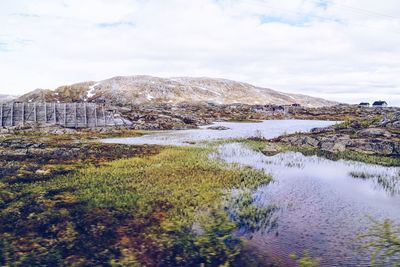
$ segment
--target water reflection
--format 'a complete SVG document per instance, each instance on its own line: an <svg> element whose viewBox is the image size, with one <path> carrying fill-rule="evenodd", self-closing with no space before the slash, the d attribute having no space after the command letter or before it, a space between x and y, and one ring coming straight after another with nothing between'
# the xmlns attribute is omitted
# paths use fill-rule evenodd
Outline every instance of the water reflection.
<svg viewBox="0 0 400 267"><path fill-rule="evenodd" d="M282 260L285 266L294 263L287 257L292 251L300 254L306 249L310 250L313 256L322 258L321 265L326 266L370 266L370 255L356 249L355 238L357 234L366 230L370 224L368 216L378 219L390 218L396 223L400 223L399 167L387 167L342 160L334 161L314 156L305 156L300 153L290 152L269 156L253 151L241 144L236 143L221 145L213 156L230 163L237 163L254 167L272 174L276 181L259 189L256 194L257 201L266 207L275 206L279 208L275 212L277 227L271 232L259 232L255 234L249 244L266 261L276 258ZM353 177L364 173L366 178Z"/></svg>
<svg viewBox="0 0 400 267"><path fill-rule="evenodd" d="M375 173L360 171L351 171L350 170L349 175L355 178L364 179L368 179L373 181L376 188L382 188L391 195L394 196L400 194L400 173L396 173L388 175L387 173Z"/></svg>
<svg viewBox="0 0 400 267"><path fill-rule="evenodd" d="M306 132L316 127L326 127L334 124L336 122L328 121L306 120L269 120L265 121L252 123L224 122L217 122L212 125L215 127L225 127L229 129L225 130L221 130L209 129L209 126L201 126L200 129L166 131L162 131L149 135L145 135L140 137L124 138L113 138L103 139L102 141L106 143L139 144L177 145L188 145L207 141L232 139L253 137L272 138L277 137L285 133Z"/></svg>

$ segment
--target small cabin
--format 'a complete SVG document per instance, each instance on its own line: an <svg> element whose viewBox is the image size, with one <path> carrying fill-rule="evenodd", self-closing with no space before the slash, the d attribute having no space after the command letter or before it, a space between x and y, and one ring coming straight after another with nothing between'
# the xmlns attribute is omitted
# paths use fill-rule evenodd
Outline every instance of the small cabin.
<svg viewBox="0 0 400 267"><path fill-rule="evenodd" d="M285 110L286 109L282 106L275 106L271 109L275 112L284 112Z"/></svg>
<svg viewBox="0 0 400 267"><path fill-rule="evenodd" d="M265 111L265 107L262 105L254 105L253 107L252 105L251 112L260 113Z"/></svg>
<svg viewBox="0 0 400 267"><path fill-rule="evenodd" d="M359 105L359 107L370 107L370 103L366 102L361 102Z"/></svg>
<svg viewBox="0 0 400 267"><path fill-rule="evenodd" d="M387 107L388 105L386 101L376 101L373 103L373 107Z"/></svg>

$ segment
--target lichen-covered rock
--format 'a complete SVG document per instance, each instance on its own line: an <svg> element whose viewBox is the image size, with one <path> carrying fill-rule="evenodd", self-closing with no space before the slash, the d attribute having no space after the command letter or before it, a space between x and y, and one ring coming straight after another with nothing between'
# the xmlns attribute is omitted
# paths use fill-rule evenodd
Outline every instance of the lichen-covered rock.
<svg viewBox="0 0 400 267"><path fill-rule="evenodd" d="M388 131L384 129L378 128L366 128L368 129L364 129L358 132L357 133L358 136L363 137L369 137L373 138L378 137L391 137L391 133Z"/></svg>
<svg viewBox="0 0 400 267"><path fill-rule="evenodd" d="M267 143L263 148L261 151L265 154L268 155L274 155L280 152L280 146L276 144L272 143Z"/></svg>
<svg viewBox="0 0 400 267"><path fill-rule="evenodd" d="M399 121L393 122L392 125L393 128L400 128L400 119Z"/></svg>

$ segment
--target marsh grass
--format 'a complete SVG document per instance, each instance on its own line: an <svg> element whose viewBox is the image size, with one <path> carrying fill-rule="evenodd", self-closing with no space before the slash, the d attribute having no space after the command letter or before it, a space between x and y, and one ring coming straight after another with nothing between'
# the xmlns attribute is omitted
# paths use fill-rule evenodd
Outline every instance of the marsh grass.
<svg viewBox="0 0 400 267"><path fill-rule="evenodd" d="M163 150L158 155L125 159L110 162L101 167L90 166L72 175L62 176L44 183L33 186L47 190L51 188L71 187L76 188L78 197L96 207L120 207L139 208L149 206L152 202L165 201L172 205L174 213L179 213L180 209L187 212L195 208L209 207L219 202L225 189L246 187L253 190L261 184L269 181L271 177L263 173L247 168L230 168L212 160L208 159L209 149L205 148L182 147L176 148L170 147Z"/></svg>
<svg viewBox="0 0 400 267"><path fill-rule="evenodd" d="M236 236L235 232L240 222L246 221L250 226L253 219L262 221L261 215L254 216L253 202L246 201L241 207L240 220L235 221L226 213L227 200L233 190L245 190L252 192L261 185L269 182L272 178L263 172L252 169L224 165L209 158L210 147L164 147L156 154L111 161L96 165L88 165L72 173L58 176L48 180L21 185L19 189L20 194L15 198L1 185L2 198L0 205L6 205L0 215L0 234L5 243L1 245L0 264L38 264L67 265L73 262L80 262L84 265L96 265L100 263L115 266L153 266L161 264L168 266L191 266L203 263L207 266L216 266L233 263L240 255L243 240ZM21 241L25 242L22 250Z"/></svg>
<svg viewBox="0 0 400 267"><path fill-rule="evenodd" d="M373 178L377 176L376 175L369 173L361 171L353 171L349 172L349 175L354 178L367 179Z"/></svg>
<svg viewBox="0 0 400 267"><path fill-rule="evenodd" d="M400 225L396 225L393 221L387 219L381 222L370 218L371 224L370 229L366 232L358 235L357 239L362 242L361 249L371 252L371 266L390 266L387 261L393 261L393 258L400 259ZM398 262L390 265L394 267L400 265Z"/></svg>

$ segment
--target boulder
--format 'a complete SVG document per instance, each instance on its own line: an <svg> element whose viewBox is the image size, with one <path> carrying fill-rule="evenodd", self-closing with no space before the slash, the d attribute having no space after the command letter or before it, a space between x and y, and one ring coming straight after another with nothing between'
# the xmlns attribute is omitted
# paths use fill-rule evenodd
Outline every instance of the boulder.
<svg viewBox="0 0 400 267"><path fill-rule="evenodd" d="M265 154L268 155L274 155L280 152L280 146L276 144L272 143L267 143L262 149L261 151Z"/></svg>
<svg viewBox="0 0 400 267"><path fill-rule="evenodd" d="M320 149L321 147L321 150L332 152L335 150L333 149L335 144L335 143L331 141L327 141L325 142L321 142Z"/></svg>
<svg viewBox="0 0 400 267"><path fill-rule="evenodd" d="M391 133L388 131L384 129L378 128L368 128L357 132L357 135L360 137L374 138L379 137L387 137L387 138L391 137Z"/></svg>
<svg viewBox="0 0 400 267"><path fill-rule="evenodd" d="M359 152L378 154L385 155L390 155L395 153L395 147L394 142L390 141L378 140L372 140L360 139L358 140L354 140L352 144L351 150L353 150Z"/></svg>
<svg viewBox="0 0 400 267"><path fill-rule="evenodd" d="M313 146L314 147L318 147L319 143L319 141L317 139L310 136L306 136L303 140L302 144L303 143L305 145Z"/></svg>
<svg viewBox="0 0 400 267"><path fill-rule="evenodd" d="M333 148L332 147L333 152L343 152L348 148L346 147L352 144L352 142L349 136L346 135L346 136L339 137L339 138L335 140Z"/></svg>
<svg viewBox="0 0 400 267"><path fill-rule="evenodd" d="M400 128L400 120L398 121L396 121L392 123L392 127L395 128Z"/></svg>
<svg viewBox="0 0 400 267"><path fill-rule="evenodd" d="M209 126L211 127L207 127L207 129L216 130L229 130L230 128L229 127L221 126Z"/></svg>
<svg viewBox="0 0 400 267"><path fill-rule="evenodd" d="M317 134L322 133L331 133L335 131L336 130L332 127L325 127L321 128L315 128L311 129L311 133Z"/></svg>

